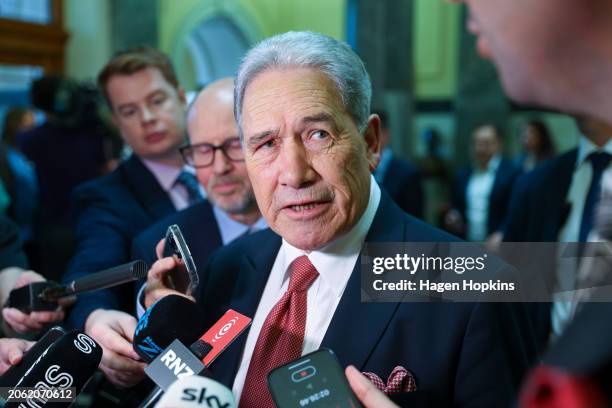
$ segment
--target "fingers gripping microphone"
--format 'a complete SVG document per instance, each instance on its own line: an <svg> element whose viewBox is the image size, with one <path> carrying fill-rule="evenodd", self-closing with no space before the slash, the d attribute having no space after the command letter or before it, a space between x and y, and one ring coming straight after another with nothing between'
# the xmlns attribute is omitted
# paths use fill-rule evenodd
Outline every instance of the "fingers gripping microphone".
<svg viewBox="0 0 612 408"><path fill-rule="evenodd" d="M230 389L223 385L209 378L198 376L193 376L180 379L173 383L155 406L155 408L187 408L191 407L196 408L236 408L237 406L233 395Z"/></svg>
<svg viewBox="0 0 612 408"><path fill-rule="evenodd" d="M134 336L133 346L135 350L147 364L152 361L167 347L175 340L188 344L194 342L206 329L200 319L204 312L192 301L182 296L176 295L169 295L159 300L148 309L138 322Z"/></svg>
<svg viewBox="0 0 612 408"><path fill-rule="evenodd" d="M148 271L148 266L143 260L137 260L132 262L98 272L65 284L59 284L53 281L35 282L20 288L12 290L9 296L8 307L16 308L27 313L38 310L55 310L58 306L57 302L60 298L73 295L84 292L103 289L145 278Z"/></svg>
<svg viewBox="0 0 612 408"><path fill-rule="evenodd" d="M65 399L59 400L49 399L49 394L42 393L24 403L8 399L5 408L18 408L24 406L32 406L50 408L62 408L70 406L74 401L74 399L98 367L102 357L102 349L95 341L86 335L77 331L71 331L64 335L43 352L26 373L12 386L21 388L26 387L42 390L68 389L73 387L76 394L64 393Z"/></svg>
<svg viewBox="0 0 612 408"><path fill-rule="evenodd" d="M38 358L44 352L66 333L59 325L48 330L30 349L23 357L20 363L8 369L0 378L0 387L7 387L14 386L19 380Z"/></svg>

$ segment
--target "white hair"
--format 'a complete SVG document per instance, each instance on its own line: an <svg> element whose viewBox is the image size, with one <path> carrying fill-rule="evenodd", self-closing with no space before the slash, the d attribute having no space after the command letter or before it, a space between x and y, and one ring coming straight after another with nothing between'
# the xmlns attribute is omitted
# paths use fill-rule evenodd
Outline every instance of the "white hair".
<svg viewBox="0 0 612 408"><path fill-rule="evenodd" d="M245 91L250 82L259 74L267 70L275 68L313 68L318 70L329 78L336 86L345 109L354 120L359 130L363 131L366 127L370 113L371 95L371 84L369 76L362 61L351 49L348 44L318 33L310 32L287 32L264 40L251 49L244 57L238 71L234 92L234 112L242 140L242 108Z"/></svg>

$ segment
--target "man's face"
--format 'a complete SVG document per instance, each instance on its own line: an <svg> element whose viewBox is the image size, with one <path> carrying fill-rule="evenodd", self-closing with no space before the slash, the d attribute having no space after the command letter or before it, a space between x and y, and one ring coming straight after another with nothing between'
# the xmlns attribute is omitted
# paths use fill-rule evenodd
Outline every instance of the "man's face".
<svg viewBox="0 0 612 408"><path fill-rule="evenodd" d="M492 59L499 71L503 85L508 95L519 102L551 105L554 97L555 88L560 89L564 87L562 77L566 69L570 69L567 48L574 39L565 32L576 25L575 7L571 7L571 3L580 3L573 0L562 1L554 0L463 0L470 8L470 17L467 29L478 37L478 50L482 56Z"/></svg>
<svg viewBox="0 0 612 408"><path fill-rule="evenodd" d="M214 162L209 166L196 168L197 177L200 183L205 188L209 200L214 205L231 214L240 214L255 207L256 203L244 161L240 162L230 160L221 150L217 149L214 153ZM196 145L202 143L207 143L218 146L233 139L234 143L228 143L228 148L241 149L238 130L233 113L233 100L230 92L226 100L215 99L195 107L195 111L190 113L188 123L188 131L191 145Z"/></svg>
<svg viewBox="0 0 612 408"><path fill-rule="evenodd" d="M500 152L500 143L494 127L490 126L483 126L476 129L473 136L473 145L475 158L480 167L485 167L493 156Z"/></svg>
<svg viewBox="0 0 612 408"><path fill-rule="evenodd" d="M107 83L106 89L112 108L114 122L118 127L124 140L139 157L155 160L159 160L178 155L178 147L182 144L185 134L185 126L186 104L183 92L177 90L169 83L165 79L158 69L149 67L130 75L113 75Z"/></svg>
<svg viewBox="0 0 612 408"><path fill-rule="evenodd" d="M333 83L321 73L312 69L271 69L260 74L248 85L244 96L242 121L246 164L253 186L259 207L269 226L291 244L303 250L311 250L319 248L349 231L363 214L369 198L370 174L377 164L379 149L379 117L371 116L366 130L361 135L353 119L343 108L340 97Z"/></svg>

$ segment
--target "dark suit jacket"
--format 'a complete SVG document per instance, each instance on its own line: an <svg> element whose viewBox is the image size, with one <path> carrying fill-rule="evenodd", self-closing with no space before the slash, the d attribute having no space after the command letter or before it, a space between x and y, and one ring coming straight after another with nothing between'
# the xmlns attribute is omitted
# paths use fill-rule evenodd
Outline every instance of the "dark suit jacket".
<svg viewBox="0 0 612 408"><path fill-rule="evenodd" d="M357 262L344 293L321 345L334 350L343 366L353 364L362 371L371 371L386 379L396 365L401 365L414 373L419 392L397 395L397 401L403 404L420 403L429 406L506 406L511 401L529 357L523 348L521 317L516 313L512 304L436 303L361 303L360 298L360 262ZM281 238L269 229L230 243L212 255L196 298L206 311L205 322L210 326L230 307L249 316L254 316L260 298L281 244ZM384 194L366 240L370 242L450 241L454 238L404 213ZM227 349L211 367L213 376L230 387L237 370L247 335L243 335Z"/></svg>
<svg viewBox="0 0 612 408"><path fill-rule="evenodd" d="M152 225L136 236L132 245L132 259L142 259L150 265L157 260L155 248L160 239L165 238L167 227L175 223L179 226L191 253L198 271L202 271L208 260L209 255L216 249L222 246L222 238L211 206L207 200L196 205L170 215ZM136 286L140 287L141 282Z"/></svg>
<svg viewBox="0 0 612 408"><path fill-rule="evenodd" d="M515 184L504 228L504 242L557 242L559 233L569 214L570 209L565 199L571 183L577 157L577 148L543 163L519 178ZM539 349L543 351L547 346L551 328L550 313L551 303L538 303L529 306L533 320ZM549 286L555 283L549 281Z"/></svg>
<svg viewBox="0 0 612 408"><path fill-rule="evenodd" d="M424 196L421 175L417 168L405 160L393 157L390 162L384 178L382 182L382 186L387 192L398 206L405 212L419 218L423 219L423 206Z"/></svg>
<svg viewBox="0 0 612 408"><path fill-rule="evenodd" d="M503 227L512 191L513 185L521 171L511 160L503 158L501 161L496 172L493 187L489 199L489 207L487 225L487 235L495 232L499 230ZM466 213L467 203L467 189L469 181L473 171L473 168L466 168L459 172L454 187L452 200L453 202L453 207L460 211L467 223Z"/></svg>
<svg viewBox="0 0 612 408"><path fill-rule="evenodd" d="M558 242L558 235L570 212L570 208L566 201L567 194L571 183L577 157L577 148L544 163L519 178L513 191L504 232L504 241L511 242Z"/></svg>
<svg viewBox="0 0 612 408"><path fill-rule="evenodd" d="M154 176L134 154L110 174L80 186L75 192L73 199L77 222L76 226L77 248L63 280L70 281L107 268L129 262L132 239L140 232L157 220L176 211L168 195L161 187ZM70 327L82 329L87 316L95 309L102 308L121 310L133 313L134 307L133 285L122 285L110 289L80 294L65 323Z"/></svg>
<svg viewBox="0 0 612 408"><path fill-rule="evenodd" d="M28 268L28 261L22 247L19 230L16 224L4 215L0 214L0 270L9 267L13 267Z"/></svg>

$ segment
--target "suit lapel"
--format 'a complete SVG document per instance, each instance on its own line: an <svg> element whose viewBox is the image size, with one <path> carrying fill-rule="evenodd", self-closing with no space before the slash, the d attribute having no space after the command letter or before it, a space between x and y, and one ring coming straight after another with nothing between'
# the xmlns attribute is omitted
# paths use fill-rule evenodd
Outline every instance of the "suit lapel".
<svg viewBox="0 0 612 408"><path fill-rule="evenodd" d="M358 258L344 293L336 310L321 346L332 349L337 355L343 365L352 364L359 368L364 368L372 352L401 303L394 302L386 303L361 303L361 278L360 259ZM405 219L404 215L383 190L379 207L369 232L366 238L366 242L404 242L404 222L396 222Z"/></svg>
<svg viewBox="0 0 612 408"><path fill-rule="evenodd" d="M123 175L127 184L135 197L145 211L154 219L161 218L176 211L174 206L167 193L162 189L154 175L150 172L137 156L133 155L123 164Z"/></svg>
<svg viewBox="0 0 612 408"><path fill-rule="evenodd" d="M489 208L495 205L506 175L506 159L501 159L501 160L497 169L494 176L493 186L492 186L490 195L489 196Z"/></svg>
<svg viewBox="0 0 612 408"><path fill-rule="evenodd" d="M263 237L261 242L269 242L271 244L258 248L258 254L244 254L241 264L240 273L234 286L231 303L229 307L253 319L266 283L282 242L279 236L269 230L270 237ZM248 333L243 333L232 345L219 356L212 369L216 379L231 387L237 372L240 360L247 338Z"/></svg>
<svg viewBox="0 0 612 408"><path fill-rule="evenodd" d="M546 219L552 220L547 225L548 231L543 235L553 241L557 241L560 230L565 223L571 210L571 206L567 201L567 195L573 176L578 150L574 149L561 158L558 163L558 167L551 173L556 175L558 181L555 183L548 183L544 185L550 187L549 194L541 195L546 198L547 205L542 205L542 216ZM553 215L549 214L552 208L558 209L557 213Z"/></svg>

